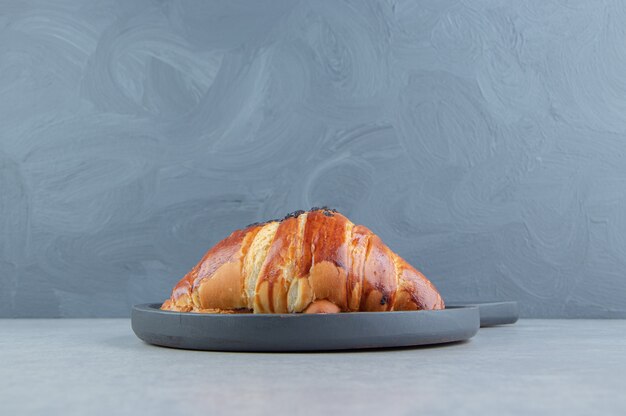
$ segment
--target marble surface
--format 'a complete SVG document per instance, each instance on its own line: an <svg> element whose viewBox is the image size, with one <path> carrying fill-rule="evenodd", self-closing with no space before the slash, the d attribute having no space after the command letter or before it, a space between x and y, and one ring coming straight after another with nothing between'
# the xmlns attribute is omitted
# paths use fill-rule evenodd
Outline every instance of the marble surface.
<svg viewBox="0 0 626 416"><path fill-rule="evenodd" d="M224 353L175 350L147 345L133 335L128 319L65 320L0 320L0 414L147 414L151 415L194 414L220 415L283 414L355 414L398 415L513 414L556 415L623 414L626 409L626 320L521 320L516 325L484 328L470 341L445 346L358 352L326 353Z"/></svg>
<svg viewBox="0 0 626 416"><path fill-rule="evenodd" d="M537 318L626 318L626 101L625 2L612 0L578 1L548 0L362 0L356 1L215 0L1 0L0 13L0 318L124 318L133 304L164 301L173 285L217 242L247 224L322 205L332 206L379 235L390 247L430 278L448 301L519 299L522 316Z"/></svg>

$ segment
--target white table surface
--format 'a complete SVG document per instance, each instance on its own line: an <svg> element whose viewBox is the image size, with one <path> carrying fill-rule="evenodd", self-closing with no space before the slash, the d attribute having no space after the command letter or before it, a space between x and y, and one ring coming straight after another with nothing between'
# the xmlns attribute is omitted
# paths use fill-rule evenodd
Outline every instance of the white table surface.
<svg viewBox="0 0 626 416"><path fill-rule="evenodd" d="M513 325L481 329L471 341L443 346L375 351L332 353L225 353L176 350L148 345L136 338L127 319L67 320L0 320L0 415L43 414L170 415L185 414L208 415L306 414L445 415L529 414L536 415L626 415L626 320L522 320Z"/></svg>

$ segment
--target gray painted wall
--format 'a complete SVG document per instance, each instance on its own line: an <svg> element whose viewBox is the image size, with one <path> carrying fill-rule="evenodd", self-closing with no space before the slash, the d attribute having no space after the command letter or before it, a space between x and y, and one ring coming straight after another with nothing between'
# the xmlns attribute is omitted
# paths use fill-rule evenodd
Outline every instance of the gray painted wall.
<svg viewBox="0 0 626 416"><path fill-rule="evenodd" d="M216 242L243 225L316 205L330 205L378 233L389 246L431 277L447 299L520 299L525 317L626 317L626 10L623 2L499 1L298 2L292 1L132 1L66 2L3 0L0 9L0 316L126 316L133 303L164 300L173 284Z"/></svg>

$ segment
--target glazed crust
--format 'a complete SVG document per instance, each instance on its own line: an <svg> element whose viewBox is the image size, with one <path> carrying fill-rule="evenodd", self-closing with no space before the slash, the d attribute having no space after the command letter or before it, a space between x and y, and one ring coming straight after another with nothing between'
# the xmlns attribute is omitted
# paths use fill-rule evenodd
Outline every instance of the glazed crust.
<svg viewBox="0 0 626 416"><path fill-rule="evenodd" d="M254 224L234 232L211 248L194 268L175 286L169 299L164 302L160 309L185 312L228 313L248 312L261 313L313 313L363 311L387 311L444 309L444 302L436 288L426 277L387 247L380 238L366 227L354 224L337 211L324 208L314 208L307 212L300 211L290 214L283 219Z"/></svg>

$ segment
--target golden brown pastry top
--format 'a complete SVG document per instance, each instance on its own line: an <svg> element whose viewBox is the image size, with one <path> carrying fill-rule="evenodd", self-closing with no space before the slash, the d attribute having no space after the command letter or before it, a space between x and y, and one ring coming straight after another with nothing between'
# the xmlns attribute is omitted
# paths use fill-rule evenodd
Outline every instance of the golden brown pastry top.
<svg viewBox="0 0 626 416"><path fill-rule="evenodd" d="M428 279L387 247L380 238L364 226L354 224L335 210L324 207L291 213L282 219L252 224L241 230L237 230L209 250L200 261L174 288L170 298L162 306L163 310L205 312L237 312L245 311L258 313L380 311L434 309L444 309L444 302L436 289Z"/></svg>

